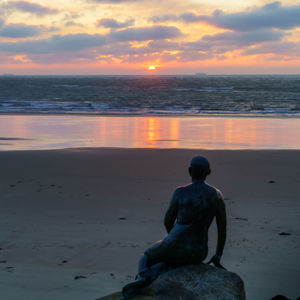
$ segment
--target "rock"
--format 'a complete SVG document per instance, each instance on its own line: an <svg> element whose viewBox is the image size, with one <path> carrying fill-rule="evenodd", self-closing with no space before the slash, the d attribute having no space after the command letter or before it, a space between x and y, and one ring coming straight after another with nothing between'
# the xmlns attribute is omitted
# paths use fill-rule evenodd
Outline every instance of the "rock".
<svg viewBox="0 0 300 300"><path fill-rule="evenodd" d="M237 274L221 269L204 264L200 264L198 265L188 265L174 268L162 274L153 282L148 286L143 289L139 295L135 296L132 300L213 300L217 299L228 300L244 300L246 299L245 295L244 284L242 280ZM121 291L96 300L123 300Z"/></svg>
<svg viewBox="0 0 300 300"><path fill-rule="evenodd" d="M280 232L279 235L292 235L290 233L286 232Z"/></svg>
<svg viewBox="0 0 300 300"><path fill-rule="evenodd" d="M286 297L282 295L277 295L273 297L272 296L271 300L291 300Z"/></svg>

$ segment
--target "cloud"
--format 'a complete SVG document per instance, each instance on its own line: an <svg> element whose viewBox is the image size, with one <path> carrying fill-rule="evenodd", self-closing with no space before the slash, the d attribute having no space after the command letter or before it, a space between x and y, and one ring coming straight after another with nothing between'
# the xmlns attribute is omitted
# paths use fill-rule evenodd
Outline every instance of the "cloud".
<svg viewBox="0 0 300 300"><path fill-rule="evenodd" d="M198 22L202 19L198 19L202 16L191 12L187 12L179 15L169 14L168 14L160 16L155 16L150 18L149 21L152 22L157 23L171 21L183 21L188 23L197 22Z"/></svg>
<svg viewBox="0 0 300 300"><path fill-rule="evenodd" d="M138 41L157 40L175 38L183 34L176 27L164 26L155 26L151 27L131 28L123 30L111 32L105 35L95 34L79 34L55 35L47 39L33 40L18 42L6 42L0 43L0 47L1 51L4 51L16 53L33 53L46 54L62 52L73 52L94 47L96 48L105 45L113 45L120 42ZM120 50L123 47L118 46ZM22 36L26 36L24 32Z"/></svg>
<svg viewBox="0 0 300 300"><path fill-rule="evenodd" d="M220 10L216 10L211 16L197 14L189 12L178 15L167 15L153 17L149 20L153 22L178 21L182 21L187 23L198 22L205 22L221 28L239 31L246 31L275 28L285 30L300 26L300 5L283 6L280 2L276 1L254 9L247 11L237 13L227 14Z"/></svg>
<svg viewBox="0 0 300 300"><path fill-rule="evenodd" d="M129 19L123 22L120 22L114 19L110 18L104 18L97 21L97 26L102 26L106 28L108 28L117 29L126 27L130 26L134 24L134 19Z"/></svg>
<svg viewBox="0 0 300 300"><path fill-rule="evenodd" d="M15 10L17 10L34 14L39 15L56 14L60 11L59 10L45 6L40 5L36 3L33 3L25 1L11 1L6 3L1 6L2 9Z"/></svg>
<svg viewBox="0 0 300 300"><path fill-rule="evenodd" d="M239 47L249 46L249 45L268 42L281 40L284 35L284 33L280 31L268 30L259 30L261 31L239 32L227 32L214 35L207 35L203 36L202 41L213 42L218 43L224 45L233 45Z"/></svg>
<svg viewBox="0 0 300 300"><path fill-rule="evenodd" d="M90 0L97 3L108 3L117 4L121 3L134 2L142 2L142 0Z"/></svg>
<svg viewBox="0 0 300 300"><path fill-rule="evenodd" d="M71 52L98 46L105 44L106 40L104 36L97 34L92 35L86 34L70 34L63 36L59 35L55 35L52 37L47 39L27 41L12 43L0 43L0 49L3 51L18 53L24 53L49 54L61 52Z"/></svg>
<svg viewBox="0 0 300 300"><path fill-rule="evenodd" d="M270 54L284 56L296 57L300 57L300 43L292 42L283 42L279 43L272 43L264 45L261 45L257 47L245 50L242 54L243 55L249 55L266 54Z"/></svg>
<svg viewBox="0 0 300 300"><path fill-rule="evenodd" d="M83 27L85 26L81 23L72 21L68 21L63 24L67 27L75 27L73 26L79 27Z"/></svg>
<svg viewBox="0 0 300 300"><path fill-rule="evenodd" d="M227 14L227 15L220 11L216 11L213 16L207 17L200 17L202 20L217 26L224 28L241 31L248 31L253 30L270 28L285 29L290 29L295 27L300 26L300 5L288 6L282 6L280 2L273 2L262 7L248 12L243 12L232 14Z"/></svg>
<svg viewBox="0 0 300 300"><path fill-rule="evenodd" d="M163 51L167 50L172 51L176 51L182 48L178 42L162 40L156 40L148 43L148 47L153 51Z"/></svg>
<svg viewBox="0 0 300 300"><path fill-rule="evenodd" d="M115 31L110 34L110 37L118 41L144 41L151 40L170 39L177 38L183 35L182 33L177 27L173 26L151 26L153 27L148 27L130 28L118 31Z"/></svg>
<svg viewBox="0 0 300 300"><path fill-rule="evenodd" d="M39 36L43 30L43 27L39 26L33 26L22 24L11 24L3 25L3 23L0 29L0 36L8 38L23 38Z"/></svg>

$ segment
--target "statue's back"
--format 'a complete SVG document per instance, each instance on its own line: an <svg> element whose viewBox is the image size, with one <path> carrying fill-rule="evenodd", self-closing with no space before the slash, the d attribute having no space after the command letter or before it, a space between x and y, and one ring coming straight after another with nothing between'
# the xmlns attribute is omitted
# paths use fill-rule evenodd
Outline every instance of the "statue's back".
<svg viewBox="0 0 300 300"><path fill-rule="evenodd" d="M193 227L198 227L194 230L200 230L199 226L203 226L208 229L216 213L216 201L218 196L217 191L215 188L203 182L197 182L188 185L179 189L178 195L177 206L178 204L177 223L180 224L185 224L190 225Z"/></svg>

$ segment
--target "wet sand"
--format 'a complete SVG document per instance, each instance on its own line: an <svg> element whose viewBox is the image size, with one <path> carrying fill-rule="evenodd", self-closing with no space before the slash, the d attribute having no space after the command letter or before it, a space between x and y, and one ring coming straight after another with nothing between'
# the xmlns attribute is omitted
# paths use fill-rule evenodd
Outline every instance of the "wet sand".
<svg viewBox="0 0 300 300"><path fill-rule="evenodd" d="M174 149L234 150L261 149L300 149L300 141L299 137L300 127L300 118L284 117L286 118L272 117L208 116L204 117L186 116L134 116L56 115L30 115L26 114L20 115L0 115L0 150L10 151L17 150L43 150L86 147L104 147Z"/></svg>
<svg viewBox="0 0 300 300"><path fill-rule="evenodd" d="M293 300L300 296L299 280L300 216L299 188L300 184L300 151L295 150L251 151L215 151L144 149L71 149L63 150L0 152L0 298L8 300L23 299L63 300L95 299L115 291L134 278L139 257L151 243L164 237L165 233L162 222L163 216L175 186L189 183L187 165L193 155L200 154L207 156L211 160L212 173L207 182L221 189L225 197L228 216L228 238L222 262L228 270L238 273L245 280L247 299L264 300L281 293ZM216 229L214 224L210 231L210 257L214 252L216 237Z"/></svg>

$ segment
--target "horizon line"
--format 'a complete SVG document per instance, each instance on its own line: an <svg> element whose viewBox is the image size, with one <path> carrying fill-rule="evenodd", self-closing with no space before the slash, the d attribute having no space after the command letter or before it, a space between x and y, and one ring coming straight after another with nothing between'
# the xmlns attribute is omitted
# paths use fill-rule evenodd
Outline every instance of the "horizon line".
<svg viewBox="0 0 300 300"><path fill-rule="evenodd" d="M5 77L5 76L9 77L18 76L147 76L151 77L156 76L194 76L198 77L215 76L300 76L300 73L216 73L212 74L204 73L199 74L195 73L180 74L22 74L6 73L2 73L4 74L0 74L0 76Z"/></svg>

